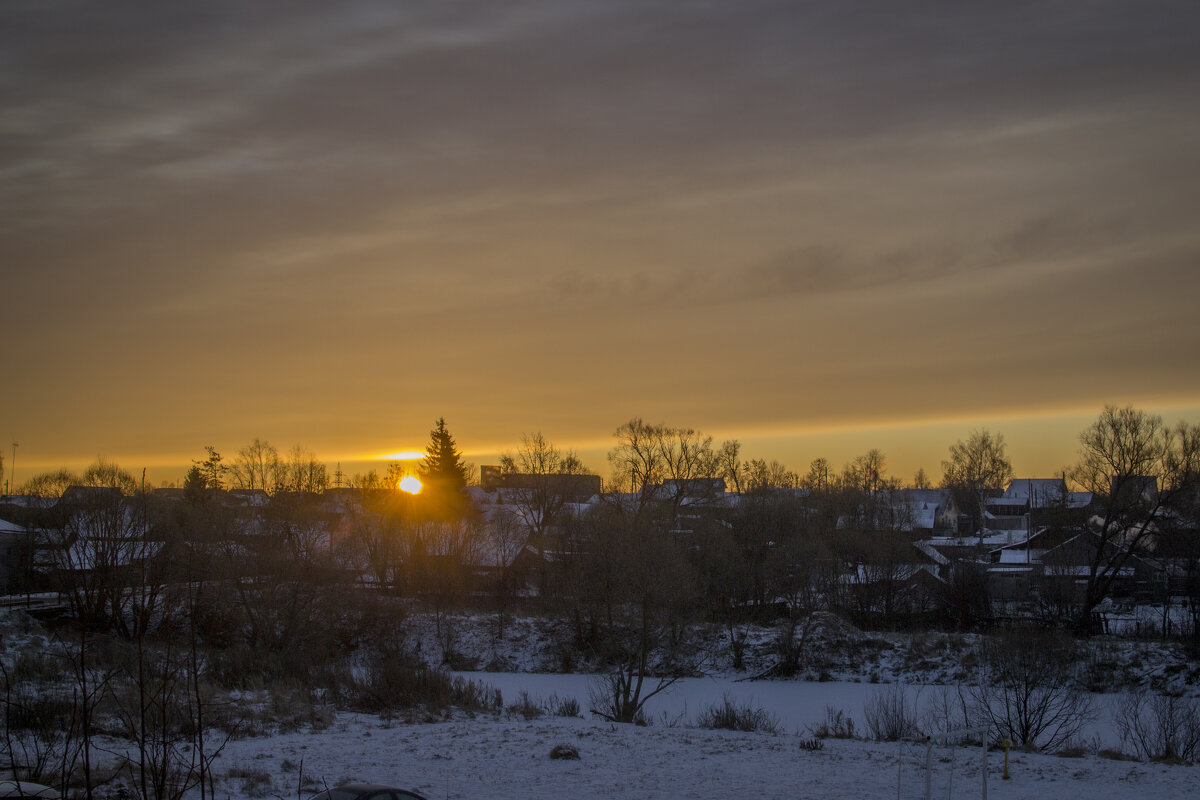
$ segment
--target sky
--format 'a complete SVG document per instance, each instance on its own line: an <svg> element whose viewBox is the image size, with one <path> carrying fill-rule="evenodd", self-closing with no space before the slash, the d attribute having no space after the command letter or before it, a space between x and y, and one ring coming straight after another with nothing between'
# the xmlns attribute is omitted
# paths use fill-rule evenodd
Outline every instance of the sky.
<svg viewBox="0 0 1200 800"><path fill-rule="evenodd" d="M634 416L741 440L745 456L779 459L800 473L819 455L838 465L876 446L902 479L921 466L936 479L949 444L981 426L1005 435L1018 473L1051 475L1074 458L1076 437L1105 404L1132 404L1168 417L1200 422L1200 146L1200 4L1183 2L668 2L607 0L120 3L11 0L0 7L0 434L21 481L37 470L86 464L99 456L173 480L211 444L228 456L257 436L358 470L374 455L421 448L441 416L470 460L485 464L533 430L580 453L601 474L614 428Z"/></svg>

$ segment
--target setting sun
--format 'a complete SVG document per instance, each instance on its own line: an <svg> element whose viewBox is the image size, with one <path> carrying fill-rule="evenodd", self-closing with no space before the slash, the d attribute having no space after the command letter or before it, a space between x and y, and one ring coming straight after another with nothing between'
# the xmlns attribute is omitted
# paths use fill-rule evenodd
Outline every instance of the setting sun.
<svg viewBox="0 0 1200 800"><path fill-rule="evenodd" d="M422 490L422 483L414 476L409 475L400 480L398 486L401 490L416 495Z"/></svg>

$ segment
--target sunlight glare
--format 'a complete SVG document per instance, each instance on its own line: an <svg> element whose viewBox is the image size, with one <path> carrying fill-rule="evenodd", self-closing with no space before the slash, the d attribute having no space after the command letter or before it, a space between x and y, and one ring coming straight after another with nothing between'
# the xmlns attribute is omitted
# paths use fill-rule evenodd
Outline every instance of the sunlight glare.
<svg viewBox="0 0 1200 800"><path fill-rule="evenodd" d="M402 451L384 454L372 457L376 460L381 460L402 461L419 460L425 457L425 453L421 451L411 450Z"/></svg>
<svg viewBox="0 0 1200 800"><path fill-rule="evenodd" d="M401 490L414 495L419 493L422 488L422 483L414 476L409 475L400 480L398 485Z"/></svg>

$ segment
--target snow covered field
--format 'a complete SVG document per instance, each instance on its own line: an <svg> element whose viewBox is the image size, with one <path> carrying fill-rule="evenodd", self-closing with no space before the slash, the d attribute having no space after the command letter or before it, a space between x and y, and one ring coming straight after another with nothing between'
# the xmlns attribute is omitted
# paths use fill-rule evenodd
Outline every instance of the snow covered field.
<svg viewBox="0 0 1200 800"><path fill-rule="evenodd" d="M616 725L587 717L590 677L544 671L555 663L554 637L531 620L520 620L501 641L489 637L486 618L457 619L459 650L483 655L479 662L507 663L514 672L464 672L462 677L495 685L509 706L525 691L537 702L554 696L577 699L586 718L543 717L528 721L514 714L457 714L442 721L413 723L372 715L325 711L313 717L315 727L229 741L214 765L219 798L306 798L324 786L356 779L416 788L432 798L681 798L722 796L839 800L843 798L897 798L899 745L829 738L818 752L802 748L810 726L823 722L827 705L845 711L865 736L864 703L889 684L870 682L877 677L911 688L941 680L951 686L973 637L880 638L839 630L837 640L817 640L832 680L738 680L770 662L770 630L750 631L747 650L748 670L739 673L717 659L706 677L685 678L647 705L652 727ZM1003 753L988 754L988 798L1121 799L1151 800L1200 797L1200 767L1115 760L1092 754L1079 758L1012 752L1011 780L1002 780ZM1119 685L1146 685L1172 679L1193 696L1195 665L1174 647L1115 642L1102 647ZM780 720L780 734L717 732L694 727L697 714L727 695L738 703L766 709ZM978 751L958 750L953 798L981 797ZM13 625L5 629L1 658L42 642L42 633ZM1087 737L1098 736L1102 747L1116 742L1110 715L1102 710ZM578 747L580 761L553 760L548 755L557 743ZM921 797L922 782L916 774L906 773L901 798ZM433 661L440 654L434 636L417 640ZM922 707L944 687L926 685L920 689Z"/></svg>
<svg viewBox="0 0 1200 800"><path fill-rule="evenodd" d="M821 751L802 749L807 726L824 720L826 705L842 708L861 725L863 702L880 686L848 682L738 681L722 679L686 679L650 702L651 728L617 725L594 719L478 715L433 723L408 723L359 714L340 714L326 730L231 741L215 766L219 774L234 773L222 783L227 796L304 797L317 788L353 779L382 782L417 789L431 798L694 798L721 796L839 800L854 798L894 799L902 782L901 798L922 797L923 781L915 771L899 774L900 745L827 738ZM988 797L1111 800L1134 797L1173 800L1200 796L1200 766L1173 766L1112 760L1093 755L1076 758L1015 752L1010 755L1010 780L1002 780L1003 752L993 751L987 757ZM522 690L538 701L552 696L577 698L586 715L589 678L583 675L461 673L499 688L507 705L517 701ZM768 709L780 719L782 731L779 735L706 730L689 726L699 711L725 696ZM957 750L953 798L980 798L979 749ZM553 760L548 755L556 744L571 744L580 751L580 761ZM908 744L906 762L924 757Z"/></svg>
<svg viewBox="0 0 1200 800"><path fill-rule="evenodd" d="M341 714L330 728L316 733L296 733L231 742L216 764L218 772L250 776L225 780L218 796L303 797L326 781L330 785L349 779L373 780L416 789L434 798L664 798L742 797L835 800L891 799L897 797L899 745L828 739L822 751L804 751L795 736L738 733L687 728L639 727L579 719L545 718L532 721L486 717L428 724L391 723L372 716ZM1013 752L1010 765L1011 780L1001 780L1003 753L993 752L988 757L988 797L1108 800L1180 800L1200 796L1200 768L1110 760L1096 757L1070 758ZM980 797L980 783L975 761L955 778L954 797ZM579 761L552 760L548 753L559 742L574 745L582 755ZM904 797L919 796L920 784L909 779ZM298 792L301 763L309 790Z"/></svg>
<svg viewBox="0 0 1200 800"><path fill-rule="evenodd" d="M785 680L741 681L725 677L681 679L647 702L647 715L655 725L677 720L689 725L703 709L718 704L727 696L739 706L761 707L777 718L784 733L810 736L808 728L824 721L827 707L843 711L855 722L860 735L866 735L864 708L873 696L891 688L883 685L836 681L820 682ZM544 700L552 695L577 698L585 717L590 716L587 711L592 676L573 674L483 673L461 672L456 674L468 679L487 683L500 690L506 704L513 704L523 690L534 700ZM1120 741L1112 719L1112 709L1119 696L1108 694L1094 694L1095 718L1085 729L1080 738L1101 747L1118 748ZM908 685L903 688L922 717L929 713L931 701L942 691L953 691L953 687ZM656 685L656 679L648 679L646 692Z"/></svg>

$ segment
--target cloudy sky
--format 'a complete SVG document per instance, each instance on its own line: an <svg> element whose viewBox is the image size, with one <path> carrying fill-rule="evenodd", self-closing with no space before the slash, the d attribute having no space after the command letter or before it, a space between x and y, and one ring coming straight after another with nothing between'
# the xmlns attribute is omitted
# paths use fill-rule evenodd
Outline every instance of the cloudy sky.
<svg viewBox="0 0 1200 800"><path fill-rule="evenodd" d="M17 472L112 457L129 468L184 465L211 443L228 455L257 435L284 447L300 441L330 463L423 446L434 419L443 415L463 448L483 462L530 430L582 451L598 471L613 428L635 415L743 440L748 455L779 458L801 472L816 455L840 463L871 445L887 450L901 478L920 465L936 476L948 444L981 425L1007 434L1017 470L1045 475L1072 459L1074 435L1107 403L1127 403L1200 422L1200 4L1181 2L675 2L605 0L121 3L9 0L0 7L0 340L5 352L0 435L18 440Z"/></svg>

